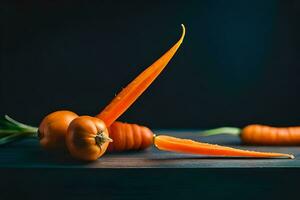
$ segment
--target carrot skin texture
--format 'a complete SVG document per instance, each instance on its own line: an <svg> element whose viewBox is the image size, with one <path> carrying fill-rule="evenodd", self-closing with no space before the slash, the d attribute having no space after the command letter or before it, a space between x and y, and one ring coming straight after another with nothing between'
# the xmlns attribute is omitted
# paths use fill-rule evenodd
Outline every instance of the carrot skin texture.
<svg viewBox="0 0 300 200"><path fill-rule="evenodd" d="M300 143L300 127L280 127L282 128L262 125L258 125L254 124L255 125L249 125L244 128L241 133L240 136L243 142L247 144L260 145L299 145Z"/></svg>
<svg viewBox="0 0 300 200"><path fill-rule="evenodd" d="M185 34L185 28L182 24L183 31L181 37L176 44L172 47L156 61L146 69L139 75L130 83L112 100L110 104L105 107L103 111L96 116L105 122L106 126L108 127L121 115L135 102L140 95L144 92L163 70L175 54L178 49L183 41Z"/></svg>
<svg viewBox="0 0 300 200"><path fill-rule="evenodd" d="M293 159L295 157L290 154L277 153L267 152L261 152L244 150L212 144L198 142L191 140L187 139L183 139L162 135L155 137L154 141L154 145L160 150L176 152L181 153L198 154L203 155L220 156L233 157L244 157L267 158L289 158Z"/></svg>
<svg viewBox="0 0 300 200"><path fill-rule="evenodd" d="M107 149L108 152L118 152L132 150L141 150L145 149L149 147L153 144L153 138L154 134L153 133L149 128L135 124L124 123L115 121L108 129L109 135L109 137L114 141L109 144L109 145Z"/></svg>

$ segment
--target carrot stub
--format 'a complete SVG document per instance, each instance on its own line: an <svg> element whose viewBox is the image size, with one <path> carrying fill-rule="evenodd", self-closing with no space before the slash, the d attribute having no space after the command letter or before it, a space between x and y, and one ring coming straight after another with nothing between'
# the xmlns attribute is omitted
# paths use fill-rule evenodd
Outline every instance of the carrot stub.
<svg viewBox="0 0 300 200"><path fill-rule="evenodd" d="M156 136L154 140L154 144L157 148L161 150L168 151L183 153L197 154L204 155L220 156L233 157L240 157L273 158L289 158L293 159L295 157L290 154L279 153L261 152L254 151L244 150L228 147L217 145L199 142L188 139L183 139L162 135Z"/></svg>
<svg viewBox="0 0 300 200"><path fill-rule="evenodd" d="M153 137L154 135L152 131L148 128L144 126L139 125L120 122L116 121L108 128L109 136L113 141L114 142L109 143L109 145L107 151L110 152L120 152L130 150L142 150L147 148L151 146L153 141Z"/></svg>

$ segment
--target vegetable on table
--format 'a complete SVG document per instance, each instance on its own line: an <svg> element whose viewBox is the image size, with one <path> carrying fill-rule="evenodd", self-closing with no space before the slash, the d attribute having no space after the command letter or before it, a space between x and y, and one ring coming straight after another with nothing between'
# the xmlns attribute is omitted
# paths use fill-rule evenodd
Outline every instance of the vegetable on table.
<svg viewBox="0 0 300 200"><path fill-rule="evenodd" d="M222 146L199 142L162 135L156 137L148 128L132 124L127 124L114 121L126 111L160 74L174 55L180 46L185 35L185 28L182 24L183 32L177 43L156 61L139 75L120 92L102 112L95 117L87 116L80 116L70 111L57 111L46 116L41 123L38 129L41 145L46 148L50 149L63 148L65 144L72 156L80 160L91 161L95 160L102 156L107 150L112 151L121 151L135 149L144 149L154 144L159 150L196 154L227 156L258 157L273 157L294 158L294 156L289 154L251 151L243 150ZM37 128L22 124L10 118L6 118L7 122L11 127L10 131L14 131L12 135L5 136L0 139L0 145L2 140L12 141L13 137L24 135L29 133L31 135L37 131Z"/></svg>
<svg viewBox="0 0 300 200"><path fill-rule="evenodd" d="M73 120L70 124L68 128L68 132L66 136L66 142L68 149L72 156L78 159L88 161L97 159L104 154L109 144L113 140L109 136L108 130L107 130L106 126L103 121L95 117L87 116L80 116Z"/></svg>
<svg viewBox="0 0 300 200"><path fill-rule="evenodd" d="M279 153L263 152L244 150L223 146L205 143L195 141L187 139L183 139L162 135L154 137L154 144L158 149L166 151L170 151L174 152L194 154L209 155L216 156L245 157L268 158L289 158L293 159L295 157L290 154Z"/></svg>
<svg viewBox="0 0 300 200"><path fill-rule="evenodd" d="M201 131L202 135L209 136L213 135L226 134L238 136L241 138L242 142L246 144L259 145L271 145L269 146L276 145L300 145L300 127L274 127L263 125L253 124L247 126L242 129L235 127L223 127L209 130Z"/></svg>
<svg viewBox="0 0 300 200"><path fill-rule="evenodd" d="M73 120L78 117L78 115L71 111L63 110L61 111L57 111L50 114L45 117L40 124L39 128L38 129L38 135L41 146L49 150L63 150L67 149L65 141L65 137L67 130L68 127L72 120Z"/></svg>

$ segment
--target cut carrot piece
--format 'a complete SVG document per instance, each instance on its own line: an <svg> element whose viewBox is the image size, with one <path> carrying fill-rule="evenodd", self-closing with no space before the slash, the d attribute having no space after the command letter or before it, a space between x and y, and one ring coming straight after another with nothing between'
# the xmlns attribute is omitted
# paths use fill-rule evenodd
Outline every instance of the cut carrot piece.
<svg viewBox="0 0 300 200"><path fill-rule="evenodd" d="M139 75L130 83L113 99L109 105L105 107L103 111L95 117L97 117L104 121L107 127L108 127L121 115L133 104L136 100L150 85L157 77L162 71L174 55L181 44L184 38L185 34L185 28L182 24L183 31L181 37L177 43L162 56L157 60L150 66Z"/></svg>
<svg viewBox="0 0 300 200"><path fill-rule="evenodd" d="M223 146L205 143L195 141L187 139L182 139L163 135L155 136L154 142L155 146L160 150L176 152L182 153L197 154L205 155L235 157L252 157L275 158L273 157L280 158L289 158L293 159L295 157L290 154L279 153L267 152L260 152L254 151L244 150Z"/></svg>

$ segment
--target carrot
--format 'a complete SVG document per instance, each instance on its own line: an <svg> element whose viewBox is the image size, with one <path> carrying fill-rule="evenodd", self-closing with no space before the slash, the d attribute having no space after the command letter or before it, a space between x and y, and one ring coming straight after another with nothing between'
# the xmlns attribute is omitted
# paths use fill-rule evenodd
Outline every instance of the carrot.
<svg viewBox="0 0 300 200"><path fill-rule="evenodd" d="M293 159L294 157L293 155L289 154L278 153L264 152L252 151L244 150L223 146L199 142L187 139L183 139L162 135L154 137L154 144L158 149L166 151L176 152L183 153L207 155L216 156L237 157L241 157L272 158L289 158Z"/></svg>
<svg viewBox="0 0 300 200"><path fill-rule="evenodd" d="M183 31L181 37L175 45L170 49L150 66L145 70L129 84L113 99L109 105L105 107L101 113L96 116L104 121L107 127L108 127L122 114L134 103L137 99L149 86L157 77L167 65L178 49L183 41L185 34L185 25L181 24Z"/></svg>
<svg viewBox="0 0 300 200"><path fill-rule="evenodd" d="M300 127L274 127L263 125L254 124L246 126L242 129L234 127L224 127L203 131L202 130L202 134L208 136L212 135L227 134L235 135L240 137L243 143L247 144L258 145L300 145Z"/></svg>
<svg viewBox="0 0 300 200"><path fill-rule="evenodd" d="M75 113L70 111L62 110L63 111L58 111L51 113L44 118L40 124L38 130L38 135L40 143L41 146L46 149L51 150L64 150L66 149L65 136L68 127L72 120L78 117L79 116Z"/></svg>
<svg viewBox="0 0 300 200"><path fill-rule="evenodd" d="M95 160L104 154L109 144L113 140L109 138L108 131L103 121L97 118L89 116L80 116L73 120L70 124L67 131L66 138L66 144L70 153L73 157L81 160L90 161Z"/></svg>
<svg viewBox="0 0 300 200"><path fill-rule="evenodd" d="M114 141L109 144L107 151L108 149L108 152L118 152L130 150L140 150L145 149L151 146L153 142L154 133L149 129L149 128L135 124L124 123L120 122L114 122L108 129L110 138Z"/></svg>

